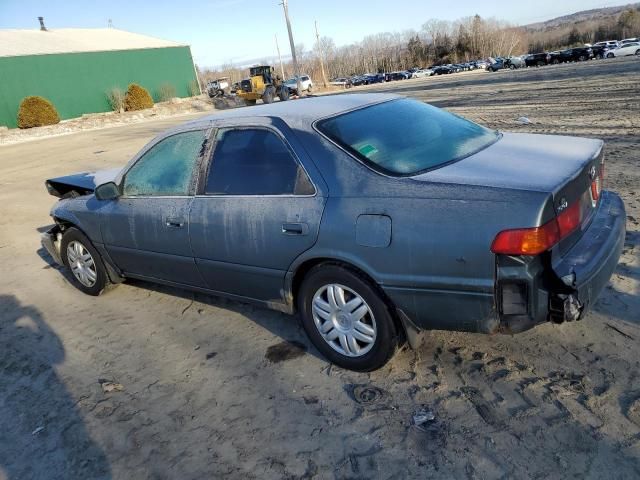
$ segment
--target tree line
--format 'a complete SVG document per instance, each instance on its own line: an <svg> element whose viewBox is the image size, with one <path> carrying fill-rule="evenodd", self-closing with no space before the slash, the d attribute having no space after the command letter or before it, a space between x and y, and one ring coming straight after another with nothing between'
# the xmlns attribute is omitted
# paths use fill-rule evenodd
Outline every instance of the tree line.
<svg viewBox="0 0 640 480"><path fill-rule="evenodd" d="M640 35L640 7L626 10L618 15L560 25L552 28L536 28L518 27L494 18L483 18L477 15L453 21L431 19L424 23L419 30L380 33L367 36L359 42L343 46L337 46L331 37L320 37L311 50L301 44L295 46L300 72L310 75L317 84L321 81L320 58L324 59L326 73L328 78L344 77L358 74L404 70L409 68L463 62L500 56L517 55L547 51L606 40L623 38ZM211 69L198 70L204 86L208 80L224 76L235 82L247 77L247 70L230 64ZM288 60L284 65L285 78L293 76L293 64ZM279 74L279 63L265 60L264 64L271 63Z"/></svg>

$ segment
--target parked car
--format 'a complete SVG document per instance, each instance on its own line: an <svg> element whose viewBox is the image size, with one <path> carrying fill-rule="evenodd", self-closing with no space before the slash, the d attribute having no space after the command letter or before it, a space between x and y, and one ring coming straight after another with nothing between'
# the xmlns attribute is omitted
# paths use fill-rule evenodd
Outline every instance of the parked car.
<svg viewBox="0 0 640 480"><path fill-rule="evenodd" d="M559 51L552 51L554 52L549 52L550 60L549 64L550 63L553 64L557 64L561 63L561 52Z"/></svg>
<svg viewBox="0 0 640 480"><path fill-rule="evenodd" d="M506 68L506 63L504 58L498 57L499 58L494 58L496 59L491 58L487 67L486 70L491 72L495 72L503 69Z"/></svg>
<svg viewBox="0 0 640 480"><path fill-rule="evenodd" d="M304 91L311 93L313 87L313 83L311 79L308 75L300 75L300 87L304 93ZM293 77L288 79L284 82L289 88L290 92L297 93L297 77Z"/></svg>
<svg viewBox="0 0 640 480"><path fill-rule="evenodd" d="M560 51L559 59L560 63L569 62L586 61L593 57L593 52L591 47L576 47Z"/></svg>
<svg viewBox="0 0 640 480"><path fill-rule="evenodd" d="M438 66L432 67L433 74L436 75L450 74L454 71L449 67L441 65L442 66Z"/></svg>
<svg viewBox="0 0 640 480"><path fill-rule="evenodd" d="M625 56L634 55L640 56L640 42L630 42L632 43L627 43L615 49L610 50L606 53L606 57L609 58Z"/></svg>
<svg viewBox="0 0 640 480"><path fill-rule="evenodd" d="M640 43L640 39L637 37L634 37L630 38L624 39L619 42L617 46L623 46L628 43Z"/></svg>
<svg viewBox="0 0 640 480"><path fill-rule="evenodd" d="M549 64L551 61L551 55L545 51L541 53L530 54L525 57L525 65L528 67L537 66L537 67Z"/></svg>
<svg viewBox="0 0 640 480"><path fill-rule="evenodd" d="M513 70L514 69L522 68L526 66L525 62L524 57L520 56L512 56L505 59L505 67Z"/></svg>
<svg viewBox="0 0 640 480"><path fill-rule="evenodd" d="M475 64L477 69L486 69L489 63L483 60L479 60L481 61L476 61Z"/></svg>
<svg viewBox="0 0 640 480"><path fill-rule="evenodd" d="M430 76L433 74L433 71L428 69L421 69L414 72L413 73L413 77L415 78L419 78L423 77Z"/></svg>
<svg viewBox="0 0 640 480"><path fill-rule="evenodd" d="M351 78L351 82L352 86L358 86L365 85L366 83L365 78L361 76L354 76L352 77Z"/></svg>
<svg viewBox="0 0 640 480"><path fill-rule="evenodd" d="M591 48L593 56L593 58L600 59L602 59L606 57L606 55L610 49L610 48L603 45L592 45Z"/></svg>
<svg viewBox="0 0 640 480"><path fill-rule="evenodd" d="M625 239L625 208L619 196L603 190L603 141L585 138L497 132L421 102L391 95L360 94L309 98L301 109L297 102L282 102L220 112L173 128L152 140L121 170L48 179L48 192L61 198L50 211L55 223L42 237L43 245L55 261L69 269L72 284L87 295L99 295L109 283L139 279L252 302L288 313L299 312L303 326L314 346L331 361L345 368L362 371L378 369L392 357L403 337L416 346L418 330L431 329L514 334L548 321L557 322L582 319L616 267Z"/></svg>
<svg viewBox="0 0 640 480"><path fill-rule="evenodd" d="M210 98L218 97L223 96L230 86L228 77L222 77L207 83L207 93Z"/></svg>
<svg viewBox="0 0 640 480"><path fill-rule="evenodd" d="M332 79L329 83L334 86L341 86L345 88L349 88L353 85L351 85L351 81L349 78L343 77Z"/></svg>
<svg viewBox="0 0 640 480"><path fill-rule="evenodd" d="M609 40L611 41L603 41L597 42L591 46L597 46L609 48L609 49L616 48L619 46L620 42L613 40Z"/></svg>
<svg viewBox="0 0 640 480"><path fill-rule="evenodd" d="M385 75L383 74L367 74L363 76L365 79L366 84L368 84L381 83L385 81Z"/></svg>

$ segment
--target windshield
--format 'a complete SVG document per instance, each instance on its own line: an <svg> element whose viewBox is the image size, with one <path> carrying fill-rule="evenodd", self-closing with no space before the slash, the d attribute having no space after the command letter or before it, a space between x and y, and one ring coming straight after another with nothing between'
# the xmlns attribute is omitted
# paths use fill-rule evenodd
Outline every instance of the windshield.
<svg viewBox="0 0 640 480"><path fill-rule="evenodd" d="M317 127L319 131L376 170L392 175L403 176L413 175L439 167L472 154L490 145L500 137L498 133L440 109L418 101L406 99L399 99L363 108L318 122Z"/></svg>

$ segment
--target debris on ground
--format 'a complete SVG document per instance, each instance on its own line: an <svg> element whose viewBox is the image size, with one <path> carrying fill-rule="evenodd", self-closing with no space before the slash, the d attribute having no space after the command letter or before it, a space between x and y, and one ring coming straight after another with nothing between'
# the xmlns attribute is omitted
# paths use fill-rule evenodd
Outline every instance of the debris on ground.
<svg viewBox="0 0 640 480"><path fill-rule="evenodd" d="M421 408L414 413L412 418L413 424L417 429L424 430L424 425L435 420L435 414L430 410L426 408Z"/></svg>
<svg viewBox="0 0 640 480"><path fill-rule="evenodd" d="M103 379L100 379L99 382L101 386L104 393L119 392L124 390L124 386L122 384L107 380Z"/></svg>
<svg viewBox="0 0 640 480"><path fill-rule="evenodd" d="M528 125L532 123L527 117L523 116L521 117L519 117L516 121L521 124L524 125Z"/></svg>
<svg viewBox="0 0 640 480"><path fill-rule="evenodd" d="M44 431L45 427L44 426L40 426L33 430L31 434L34 436L38 435L39 434L43 431Z"/></svg>

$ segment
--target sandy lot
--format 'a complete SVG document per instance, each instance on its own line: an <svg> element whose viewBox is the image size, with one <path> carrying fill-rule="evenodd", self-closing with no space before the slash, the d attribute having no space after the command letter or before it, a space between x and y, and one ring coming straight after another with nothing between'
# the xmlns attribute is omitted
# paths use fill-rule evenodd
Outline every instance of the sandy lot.
<svg viewBox="0 0 640 480"><path fill-rule="evenodd" d="M358 90L389 90L428 101L493 127L505 130L581 135L603 138L607 143L607 188L621 193L628 210L628 232L622 261L594 310L580 323L542 326L519 336L493 336L440 332L428 332L419 351L403 349L385 369L369 374L357 374L332 367L311 347L294 317L219 299L139 282L124 284L96 299L77 292L39 247L39 229L49 223L48 210L55 200L42 187L45 178L73 172L121 165L156 133L193 115L28 142L0 148L0 464L0 479L176 478L630 478L640 478L640 180L640 59L635 58L510 72L469 74L398 82ZM410 425L413 413L423 407L435 415L422 431Z"/></svg>

